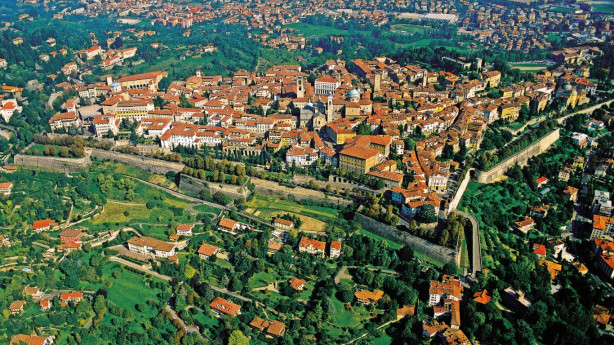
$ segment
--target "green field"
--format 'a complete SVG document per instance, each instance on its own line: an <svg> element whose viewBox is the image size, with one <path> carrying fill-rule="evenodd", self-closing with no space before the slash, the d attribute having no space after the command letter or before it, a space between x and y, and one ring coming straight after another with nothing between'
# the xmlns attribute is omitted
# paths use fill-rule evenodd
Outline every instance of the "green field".
<svg viewBox="0 0 614 345"><path fill-rule="evenodd" d="M384 238L380 236L363 229L361 229L360 232L363 235L374 239L380 241L387 243L389 248L394 249L399 249L403 247L403 245Z"/></svg>
<svg viewBox="0 0 614 345"><path fill-rule="evenodd" d="M338 29L329 26L319 25L313 25L305 23L293 23L285 26L285 28L294 29L299 33L306 37L315 37L335 35L336 36L343 36L350 35L357 32L354 31Z"/></svg>
<svg viewBox="0 0 614 345"><path fill-rule="evenodd" d="M303 223L300 230L306 230L323 231L329 221L335 220L338 214L338 210L330 208L318 206L308 206L299 204L293 201L260 195L256 195L251 201L247 203L248 209L245 211L266 221L270 221L274 217L287 213L289 213L300 217Z"/></svg>
<svg viewBox="0 0 614 345"><path fill-rule="evenodd" d="M514 69L518 69L525 72L539 72L539 71L548 67L548 65L536 63L525 63L523 64L510 64L510 67Z"/></svg>
<svg viewBox="0 0 614 345"><path fill-rule="evenodd" d="M424 26L408 24L396 24L391 26L392 31L393 30L400 31L412 34L417 33L424 33L428 28L424 27Z"/></svg>
<svg viewBox="0 0 614 345"><path fill-rule="evenodd" d="M613 14L614 12L614 7L610 5L598 5L600 6L595 6L593 9L594 12L600 12L604 13Z"/></svg>
<svg viewBox="0 0 614 345"><path fill-rule="evenodd" d="M123 308L132 309L136 315L138 315L142 318L151 318L158 314L158 310L155 310L149 306L142 312L140 312L135 309L135 304L144 303L148 300L157 300L157 294L162 291L146 286L143 282L144 276L128 271L117 268L112 271L120 271L121 275L119 279L111 278L109 274L109 278L113 284L108 291L108 299ZM147 276L147 279L158 279ZM131 293L126 293L128 291Z"/></svg>

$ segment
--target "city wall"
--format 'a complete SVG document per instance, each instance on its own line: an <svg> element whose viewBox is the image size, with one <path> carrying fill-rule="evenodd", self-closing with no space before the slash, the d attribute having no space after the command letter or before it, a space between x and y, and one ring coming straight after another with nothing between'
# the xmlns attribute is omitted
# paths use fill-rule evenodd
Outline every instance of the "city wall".
<svg viewBox="0 0 614 345"><path fill-rule="evenodd" d="M526 165L529 159L539 155L546 151L560 136L560 129L558 128L524 149L501 162L496 165L489 170L483 171L476 170L476 181L480 183L490 183L498 179L505 174L507 170L517 164L521 166Z"/></svg>
<svg viewBox="0 0 614 345"><path fill-rule="evenodd" d="M159 174L165 174L170 171L177 172L181 172L185 164L174 162L172 162L141 156L121 153L117 152L98 149L92 149L92 156L93 156L101 160L111 160L126 164L130 166L154 173Z"/></svg>
<svg viewBox="0 0 614 345"><path fill-rule="evenodd" d="M180 175L179 190L188 195L198 195L203 190L208 190L212 196L215 192L220 192L235 199L241 198L245 199L250 193L246 186L231 185L205 181L183 174Z"/></svg>
<svg viewBox="0 0 614 345"><path fill-rule="evenodd" d="M81 158L67 158L43 156L38 156L18 154L14 157L14 163L18 166L23 166L31 168L39 168L52 170L64 173L82 172L88 170L91 163L90 154L87 150L85 156Z"/></svg>
<svg viewBox="0 0 614 345"><path fill-rule="evenodd" d="M354 217L354 220L360 223L364 229L394 242L407 245L415 251L420 253L436 261L444 263L454 262L459 268L460 264L460 255L453 250L439 245L434 244L428 241L375 220L357 212Z"/></svg>

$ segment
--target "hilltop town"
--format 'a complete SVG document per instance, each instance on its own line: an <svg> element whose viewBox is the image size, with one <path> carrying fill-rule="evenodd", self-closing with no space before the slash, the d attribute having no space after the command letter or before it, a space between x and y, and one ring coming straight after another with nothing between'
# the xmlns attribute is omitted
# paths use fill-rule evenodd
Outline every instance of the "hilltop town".
<svg viewBox="0 0 614 345"><path fill-rule="evenodd" d="M613 341L614 216L612 207L614 152L613 36L614 4L597 2L470 1L336 2L243 2L22 0L0 6L0 202L0 340L9 344L480 344L607 344Z"/></svg>

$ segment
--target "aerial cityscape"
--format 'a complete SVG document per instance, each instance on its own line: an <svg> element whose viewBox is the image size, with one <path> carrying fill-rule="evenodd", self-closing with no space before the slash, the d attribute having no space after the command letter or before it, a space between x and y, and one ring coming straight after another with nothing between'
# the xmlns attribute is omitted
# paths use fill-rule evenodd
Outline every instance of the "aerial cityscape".
<svg viewBox="0 0 614 345"><path fill-rule="evenodd" d="M369 1L153 0L1 0L0 9L0 344L18 345L177 344L193 345L340 344L368 345L614 344L614 0L373 0Z"/></svg>

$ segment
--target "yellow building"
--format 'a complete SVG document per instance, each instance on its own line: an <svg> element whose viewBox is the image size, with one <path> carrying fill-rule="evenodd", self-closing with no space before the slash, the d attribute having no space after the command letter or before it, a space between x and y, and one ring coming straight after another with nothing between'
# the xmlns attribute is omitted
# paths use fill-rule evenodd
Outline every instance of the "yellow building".
<svg viewBox="0 0 614 345"><path fill-rule="evenodd" d="M520 110L520 106L518 104L514 103L510 103L502 105L500 113L500 118L507 121L514 122L518 118Z"/></svg>
<svg viewBox="0 0 614 345"><path fill-rule="evenodd" d="M149 89L155 92L158 90L158 83L169 74L166 72L162 72L158 71L156 72L152 72L134 75L123 77L118 80L124 90L145 89Z"/></svg>
<svg viewBox="0 0 614 345"><path fill-rule="evenodd" d="M339 154L339 168L347 171L348 172L353 172L361 174L366 174L372 167L378 163L378 155L380 154L378 150L369 148L353 146L343 150Z"/></svg>

